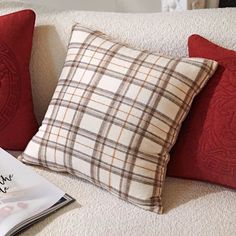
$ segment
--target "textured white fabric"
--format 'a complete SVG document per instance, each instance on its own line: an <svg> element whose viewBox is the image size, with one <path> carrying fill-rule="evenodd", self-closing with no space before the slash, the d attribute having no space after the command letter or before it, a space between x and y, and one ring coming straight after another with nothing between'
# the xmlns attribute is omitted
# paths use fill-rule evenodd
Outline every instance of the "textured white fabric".
<svg viewBox="0 0 236 236"><path fill-rule="evenodd" d="M78 201L69 206L48 217L22 234L22 236L31 236L35 235L40 236L84 236L102 236L106 235L117 236L126 236L130 235L141 236L235 236L236 220L236 192L227 188L211 184L195 181L167 178L164 188L163 198L163 202L165 210L164 214L160 215L140 209L119 199L107 192L89 183L67 174L63 174L34 167L32 168L53 183L67 192Z"/></svg>
<svg viewBox="0 0 236 236"><path fill-rule="evenodd" d="M116 198L107 192L77 178L44 170L34 167L32 168L76 198L77 202L59 211L22 234L24 236L30 236L34 235L43 236L66 235L64 236L85 235L135 235L139 236L149 235L174 236L178 235L185 236L205 236L234 236L236 225L236 191L215 185L194 181L167 178L163 196L164 200L165 214L160 216L140 209ZM158 50L171 55L186 56L186 48L187 37L193 33L198 33L223 46L236 50L236 9L224 9L191 11L171 13L141 14L131 14L55 11L37 8L37 25L34 40L34 47L31 68L33 84L35 107L39 121L42 119L62 68L66 51L66 47L72 23L78 21L85 25L95 27L121 40L130 43L135 46L152 50ZM0 15L30 6L20 3L5 1L0 1Z"/></svg>

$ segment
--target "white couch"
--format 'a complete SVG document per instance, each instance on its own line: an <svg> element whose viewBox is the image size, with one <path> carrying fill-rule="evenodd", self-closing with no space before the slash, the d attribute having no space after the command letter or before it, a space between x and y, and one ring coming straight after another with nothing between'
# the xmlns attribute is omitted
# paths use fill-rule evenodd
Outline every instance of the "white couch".
<svg viewBox="0 0 236 236"><path fill-rule="evenodd" d="M33 169L74 197L77 201L73 204L48 217L43 221L35 225L23 233L24 236L41 235L53 236L96 235L100 236L107 235L125 235L150 236L154 235L167 236L185 235L218 236L236 236L236 194L234 190L207 183L171 178L167 178L163 194L164 214L160 215L142 210L117 198L105 191L96 187L91 184L70 175L53 172L33 166ZM47 108L61 70L66 52L67 43L69 38L72 25L76 22L89 26L96 27L114 37L140 48L144 48L175 56L187 56L187 39L190 34L197 33L223 46L236 50L236 9L201 10L171 13L139 14L130 14L66 11L55 11L11 1L0 1L0 15L26 8L33 8L37 14L37 19L34 38L31 65L31 72L35 109L38 120L41 121Z"/></svg>

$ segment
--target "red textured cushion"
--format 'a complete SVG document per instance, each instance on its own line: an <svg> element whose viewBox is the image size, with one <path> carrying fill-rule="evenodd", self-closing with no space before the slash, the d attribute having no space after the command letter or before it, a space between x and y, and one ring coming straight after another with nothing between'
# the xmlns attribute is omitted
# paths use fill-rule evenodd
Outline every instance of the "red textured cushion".
<svg viewBox="0 0 236 236"><path fill-rule="evenodd" d="M0 16L0 147L11 150L23 150L31 138L36 132L38 127L33 110L30 76L29 73L29 64L31 52L33 31L34 28L35 16L34 12L30 10L24 10L22 11L2 16Z"/></svg>
<svg viewBox="0 0 236 236"><path fill-rule="evenodd" d="M227 186L232 188L236 188L236 51L229 50L221 47L205 39L198 35L192 35L189 39L188 44L190 57L199 57L208 58L219 62L219 67L214 75L203 90L195 100L188 116L183 125L176 144L174 146L171 153L171 159L168 168L168 176L188 178L202 180Z"/></svg>

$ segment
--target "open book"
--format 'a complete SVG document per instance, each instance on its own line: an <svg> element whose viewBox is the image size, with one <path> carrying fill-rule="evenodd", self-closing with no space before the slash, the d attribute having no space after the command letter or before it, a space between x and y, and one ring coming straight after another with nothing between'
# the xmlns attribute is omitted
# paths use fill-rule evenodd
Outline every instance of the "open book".
<svg viewBox="0 0 236 236"><path fill-rule="evenodd" d="M36 173L34 171L0 148L0 236L11 236L16 234L58 209L74 201L75 200L66 194L60 189Z"/></svg>

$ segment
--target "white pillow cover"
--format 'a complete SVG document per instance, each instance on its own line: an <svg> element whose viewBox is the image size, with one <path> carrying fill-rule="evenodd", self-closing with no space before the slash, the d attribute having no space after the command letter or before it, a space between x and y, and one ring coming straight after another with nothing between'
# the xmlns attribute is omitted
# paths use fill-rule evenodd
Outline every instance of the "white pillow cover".
<svg viewBox="0 0 236 236"><path fill-rule="evenodd" d="M144 209L159 213L163 211L161 200L162 189L166 172L166 168L169 158L169 152L176 140L181 124L188 112L194 97L201 90L217 68L217 63L208 59L192 58L174 59L151 52L138 50L121 43L117 42L101 32L84 27L77 24L73 28L66 59L58 84L40 129L28 145L25 151L19 158L26 163L45 166L53 170L67 172L83 178L107 190L121 198Z"/></svg>

